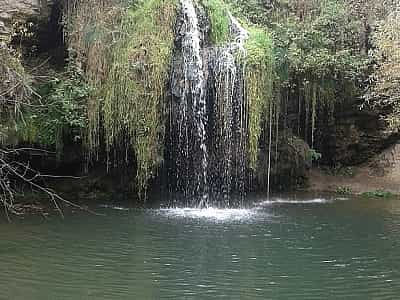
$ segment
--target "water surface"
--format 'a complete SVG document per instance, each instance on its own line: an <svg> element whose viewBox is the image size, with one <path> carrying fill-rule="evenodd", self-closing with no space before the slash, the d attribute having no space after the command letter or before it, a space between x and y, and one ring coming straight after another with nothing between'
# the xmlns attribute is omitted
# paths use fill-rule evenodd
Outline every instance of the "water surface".
<svg viewBox="0 0 400 300"><path fill-rule="evenodd" d="M398 299L400 292L400 200L354 200L318 198L309 197L302 200L290 198L277 198L272 201L258 199L256 203L245 209L131 209L119 206L103 205L96 208L108 215L102 217L78 213L68 216L64 220L54 216L47 220L33 217L0 224L0 299L225 299Z"/></svg>

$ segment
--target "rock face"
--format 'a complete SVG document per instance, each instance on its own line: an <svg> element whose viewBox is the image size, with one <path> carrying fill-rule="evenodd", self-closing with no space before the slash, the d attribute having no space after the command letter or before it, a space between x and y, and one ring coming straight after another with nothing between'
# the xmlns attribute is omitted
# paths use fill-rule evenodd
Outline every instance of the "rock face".
<svg viewBox="0 0 400 300"><path fill-rule="evenodd" d="M0 0L0 43L6 44L10 41L13 29L14 24L18 22L22 22L23 23L30 19L41 18L48 18L50 11L50 7L52 4L51 0Z"/></svg>
<svg viewBox="0 0 400 300"><path fill-rule="evenodd" d="M383 191L395 194L400 195L400 144L398 143L390 147L377 156L373 157L369 163L365 163L359 166L353 167L349 167L349 172L341 172L339 175L326 172L316 169L312 170L310 177L310 190L317 192L336 192L345 189L353 193L358 194L376 191Z"/></svg>
<svg viewBox="0 0 400 300"><path fill-rule="evenodd" d="M362 164L368 161L395 143L400 139L400 134L390 130L384 120L384 112L364 110L358 109L357 104L352 104L336 112L334 124L329 128L323 128L322 131L326 138L320 150L322 152L323 162L329 165L345 165L349 166Z"/></svg>
<svg viewBox="0 0 400 300"><path fill-rule="evenodd" d="M271 170L270 177L272 190L278 190L285 191L299 187L304 185L307 181L309 171L312 165L311 150L307 143L303 140L286 131L287 132L282 132L276 144L274 140L274 146L271 153ZM268 147L266 147L261 149L259 156L259 165L257 171L257 190L262 191L267 191L267 186L269 159Z"/></svg>

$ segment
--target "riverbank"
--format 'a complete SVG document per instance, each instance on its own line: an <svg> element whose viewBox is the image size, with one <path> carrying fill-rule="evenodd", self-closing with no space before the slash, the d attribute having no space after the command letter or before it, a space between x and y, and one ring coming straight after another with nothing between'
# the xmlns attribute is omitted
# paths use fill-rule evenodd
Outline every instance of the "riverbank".
<svg viewBox="0 0 400 300"><path fill-rule="evenodd" d="M314 192L338 192L356 194L361 194L376 191L382 191L400 196L400 142L385 151L367 163L359 166L348 167L344 167L332 170L332 169L313 168L310 172L309 177L309 185L308 190Z"/></svg>

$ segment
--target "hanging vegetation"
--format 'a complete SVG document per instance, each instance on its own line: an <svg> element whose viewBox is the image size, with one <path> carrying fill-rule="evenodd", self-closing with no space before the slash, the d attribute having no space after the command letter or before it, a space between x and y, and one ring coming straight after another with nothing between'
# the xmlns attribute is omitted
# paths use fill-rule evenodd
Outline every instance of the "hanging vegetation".
<svg viewBox="0 0 400 300"><path fill-rule="evenodd" d="M150 0L126 7L119 3L119 9L108 10L110 4L101 3L101 9L91 1L85 2L72 14L71 23L74 28L70 39L71 53L75 63L82 67L87 75L88 79L97 90L93 97L89 98L88 106L89 131L87 135L87 146L90 153L97 153L100 141L101 128L104 128L105 142L107 151L110 155L111 151L121 146L132 150L137 164L137 187L141 196L145 196L148 180L154 175L157 168L162 163L164 129L163 102L172 52L174 35L174 27L176 16L176 1L158 0Z"/></svg>
<svg viewBox="0 0 400 300"><path fill-rule="evenodd" d="M249 29L250 35L245 47L247 51L246 64L246 95L249 108L249 159L251 168L255 169L257 165L260 138L263 128L263 124L267 124L271 114L271 110L274 103L274 92L273 92L275 76L273 45L272 40L266 31L262 29L254 27Z"/></svg>

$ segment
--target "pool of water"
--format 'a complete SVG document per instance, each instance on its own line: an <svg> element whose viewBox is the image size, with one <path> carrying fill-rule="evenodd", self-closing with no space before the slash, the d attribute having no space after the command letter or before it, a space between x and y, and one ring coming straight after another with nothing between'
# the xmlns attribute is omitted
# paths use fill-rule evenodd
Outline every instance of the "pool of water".
<svg viewBox="0 0 400 300"><path fill-rule="evenodd" d="M80 213L69 215L64 219L54 216L47 220L34 217L0 223L0 299L228 299L400 299L400 200L360 200L308 197L299 201L293 196L266 201L257 198L247 209L173 209L169 208L137 209L119 206L99 205L96 210L103 212L106 216L97 216Z"/></svg>

